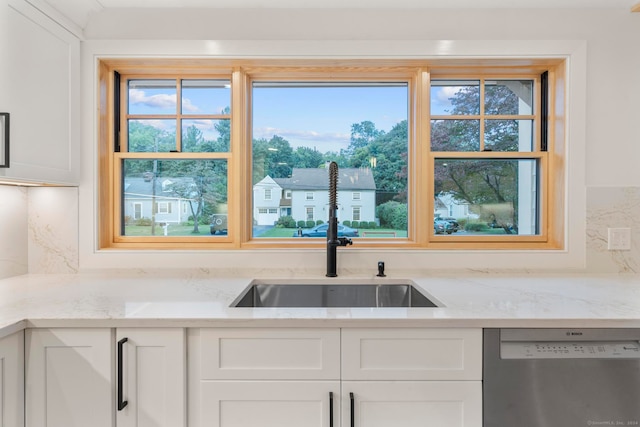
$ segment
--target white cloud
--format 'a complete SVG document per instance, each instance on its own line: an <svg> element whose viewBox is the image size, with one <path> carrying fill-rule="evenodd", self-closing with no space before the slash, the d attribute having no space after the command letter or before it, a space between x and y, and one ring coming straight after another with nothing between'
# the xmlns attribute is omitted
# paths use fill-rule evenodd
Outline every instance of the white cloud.
<svg viewBox="0 0 640 427"><path fill-rule="evenodd" d="M280 136L289 142L293 148L300 146L316 147L321 151L337 151L342 148L347 148L350 141L350 134L335 132L319 132L311 130L296 130L266 127L268 128L253 128L253 137L256 139L269 139L276 135Z"/></svg>
<svg viewBox="0 0 640 427"><path fill-rule="evenodd" d="M137 89L130 89L129 94L129 102L134 105L141 104L153 108L171 109L171 108L175 109L176 103L176 94L160 94L147 96L144 91Z"/></svg>
<svg viewBox="0 0 640 427"><path fill-rule="evenodd" d="M191 100L187 98L183 98L182 103L182 110L183 112L187 112L194 113L199 111L199 108L191 102Z"/></svg>

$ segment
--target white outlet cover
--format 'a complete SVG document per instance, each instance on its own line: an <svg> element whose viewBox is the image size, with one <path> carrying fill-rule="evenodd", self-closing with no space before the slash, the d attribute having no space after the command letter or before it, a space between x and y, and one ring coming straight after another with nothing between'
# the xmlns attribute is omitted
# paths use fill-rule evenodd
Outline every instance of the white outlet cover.
<svg viewBox="0 0 640 427"><path fill-rule="evenodd" d="M608 228L608 250L631 250L631 228Z"/></svg>

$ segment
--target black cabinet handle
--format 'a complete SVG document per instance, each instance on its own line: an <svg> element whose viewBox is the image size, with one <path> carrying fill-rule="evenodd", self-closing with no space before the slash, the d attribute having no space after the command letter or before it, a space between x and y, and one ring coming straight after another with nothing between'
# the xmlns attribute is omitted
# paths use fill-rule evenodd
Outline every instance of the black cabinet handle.
<svg viewBox="0 0 640 427"><path fill-rule="evenodd" d="M333 398L333 392L329 392L329 426L332 427L333 427L334 423L333 422L334 415Z"/></svg>
<svg viewBox="0 0 640 427"><path fill-rule="evenodd" d="M355 427L355 402L354 393L350 391L350 427Z"/></svg>
<svg viewBox="0 0 640 427"><path fill-rule="evenodd" d="M117 357L118 368L117 373L117 404L118 412L122 410L128 405L128 401L123 400L123 348L124 344L128 341L128 338L124 338L118 341Z"/></svg>

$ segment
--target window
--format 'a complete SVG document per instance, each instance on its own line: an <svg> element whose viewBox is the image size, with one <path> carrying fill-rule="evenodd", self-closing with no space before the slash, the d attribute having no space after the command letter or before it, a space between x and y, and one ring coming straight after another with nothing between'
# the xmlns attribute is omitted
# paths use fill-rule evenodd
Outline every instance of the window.
<svg viewBox="0 0 640 427"><path fill-rule="evenodd" d="M114 220L118 224L113 228L120 231L114 240L127 241L128 237L136 238L142 236L164 238L164 233L157 233L156 215L171 214L171 204L162 200L168 197L176 199L187 208L187 216L172 231L173 235L210 238L208 227L198 227L203 219L226 208L228 193L227 163L230 158L230 80L226 78L188 78L184 76L153 78L140 78L123 74L117 77L120 82L118 94L121 100L120 104L114 106L120 119L118 138L114 143L113 168L121 178L122 206ZM121 219L129 215L128 208L133 203L141 205L144 212L152 212L145 222L129 224ZM145 205L154 206L147 209Z"/></svg>
<svg viewBox="0 0 640 427"><path fill-rule="evenodd" d="M328 162L338 162L338 221L357 221L376 230L359 237L358 247L458 249L543 249L564 247L565 135L563 114L565 71L563 59L530 60L525 67L508 59L397 61L290 61L159 60L103 59L100 68L100 84L109 90L100 92L100 247L226 248L311 247L322 245L322 238L296 239L297 228L311 228L328 220ZM436 221L457 222L455 233L436 233ZM211 233L210 226L216 217L229 218L223 233ZM165 236L158 224L171 221L171 234Z"/></svg>
<svg viewBox="0 0 640 427"><path fill-rule="evenodd" d="M352 220L355 221L360 221L361 219L360 215L361 211L361 207L357 206L354 206L352 209Z"/></svg>
<svg viewBox="0 0 640 427"><path fill-rule="evenodd" d="M359 202L362 216L373 222L381 211L383 227L407 234L407 221L409 130L408 113L410 76L406 75L383 79L364 76L360 79L322 80L301 73L298 79L285 81L275 74L254 79L251 84L252 104L253 178L256 186L272 180L284 187L303 192L304 201L294 196L291 201L291 215L296 222L304 218L306 205L316 201L315 219L328 222L328 162L335 161L339 167L339 204L351 199ZM260 238L290 238L292 234L276 230L264 233L260 229ZM339 221L349 220L351 207L346 205L347 211L340 209L338 213ZM361 195L365 192L369 195L363 201Z"/></svg>
<svg viewBox="0 0 640 427"><path fill-rule="evenodd" d="M444 233L443 236L459 237L540 236L540 174L545 175L545 144L536 128L540 121L538 106L540 98L535 95L540 84L538 77L527 79L488 79L484 78L459 80L437 78L431 80L431 117L430 148L433 161L432 178L435 199L446 209L439 210L437 205L434 211L434 221L439 217L451 217L464 222L464 227L458 235Z"/></svg>
<svg viewBox="0 0 640 427"><path fill-rule="evenodd" d="M158 202L157 205L157 213L162 214L169 214L171 211L170 207L171 207L170 203L166 202Z"/></svg>

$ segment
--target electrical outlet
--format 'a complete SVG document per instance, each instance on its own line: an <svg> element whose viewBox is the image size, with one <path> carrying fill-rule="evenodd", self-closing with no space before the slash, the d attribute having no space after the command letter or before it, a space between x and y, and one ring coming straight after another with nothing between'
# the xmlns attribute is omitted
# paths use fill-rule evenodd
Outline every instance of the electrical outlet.
<svg viewBox="0 0 640 427"><path fill-rule="evenodd" d="M608 228L608 250L631 250L631 228Z"/></svg>

